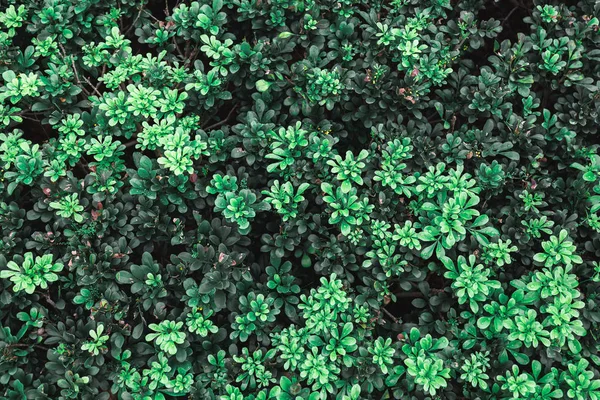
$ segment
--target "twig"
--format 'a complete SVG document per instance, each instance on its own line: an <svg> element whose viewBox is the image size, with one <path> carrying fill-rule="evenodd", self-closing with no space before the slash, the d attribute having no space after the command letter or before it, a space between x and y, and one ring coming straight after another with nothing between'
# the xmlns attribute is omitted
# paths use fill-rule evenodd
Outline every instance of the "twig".
<svg viewBox="0 0 600 400"><path fill-rule="evenodd" d="M67 57L66 51L63 45L59 41L58 45L60 48L62 52L62 54L64 58L68 58Z"/></svg>
<svg viewBox="0 0 600 400"><path fill-rule="evenodd" d="M185 56L187 56L189 53L190 45L191 41L186 41L186 43L184 51Z"/></svg>
<svg viewBox="0 0 600 400"><path fill-rule="evenodd" d="M131 25L123 35L126 36L131 30L135 25L139 19L144 9L144 6L146 5L140 5L140 7L139 11Z"/></svg>
<svg viewBox="0 0 600 400"><path fill-rule="evenodd" d="M232 107L232 108L224 120L218 122L211 125L207 127L202 127L203 130L208 130L213 129L220 126L224 124L228 121L238 105L237 104Z"/></svg>
<svg viewBox="0 0 600 400"><path fill-rule="evenodd" d="M398 323L398 319L393 315L384 307L382 307L383 312L395 322L393 323Z"/></svg>
<svg viewBox="0 0 600 400"><path fill-rule="evenodd" d="M81 86L82 90L89 96L91 96L91 93L84 86L79 77L77 69L75 64L75 60L74 56L70 56L71 60L71 64L74 72L77 83ZM96 86L95 86L90 82L88 78L84 76L84 80L88 83L95 93L102 97L101 93L97 90ZM63 45L59 43L59 47L61 48L63 55L64 59L68 57L66 53L66 51Z"/></svg>
<svg viewBox="0 0 600 400"><path fill-rule="evenodd" d="M79 84L81 88L88 96L92 94L85 88L80 79L77 70L75 63L75 59L74 56L70 56L71 61L71 66L72 66L77 84ZM69 56L67 56L66 50L62 44L58 43L59 46L62 52L63 58L68 58Z"/></svg>
<svg viewBox="0 0 600 400"><path fill-rule="evenodd" d="M84 92L89 96L92 94L83 86L83 85L79 77L77 69L75 63L75 57L73 56L71 56L71 63L75 76L77 82L81 87ZM90 84L90 86L92 86L93 87L94 86ZM86 80L88 79L86 78L85 78Z"/></svg>
<svg viewBox="0 0 600 400"><path fill-rule="evenodd" d="M91 167L90 169L89 164L83 155L82 156L77 163L77 165L81 167L81 168L86 174L90 172L91 172Z"/></svg>
<svg viewBox="0 0 600 400"><path fill-rule="evenodd" d="M38 119L30 117L28 117L22 114L16 114L22 118L33 121L37 122L41 124L41 121Z"/></svg>
<svg viewBox="0 0 600 400"><path fill-rule="evenodd" d="M525 10L530 11L529 8L520 3L518 0L510 0L510 2L514 4L516 7L521 8Z"/></svg>
<svg viewBox="0 0 600 400"><path fill-rule="evenodd" d="M18 114L17 115L25 119L37 122L39 124L47 139L51 139L42 121L36 117L38 116L36 115L40 115L42 114L34 113L24 113L26 112ZM32 115L36 116L35 118L27 116L26 114Z"/></svg>
<svg viewBox="0 0 600 400"><path fill-rule="evenodd" d="M454 51L460 50L461 46L464 44L468 37L468 36L464 38L455 46Z"/></svg>
<svg viewBox="0 0 600 400"><path fill-rule="evenodd" d="M295 86L295 84L289 77L285 76L284 77L291 85Z"/></svg>
<svg viewBox="0 0 600 400"><path fill-rule="evenodd" d="M59 311L61 311L57 306L55 302L51 299L49 295L45 293L42 293L38 292L46 301L47 303L55 309Z"/></svg>
<svg viewBox="0 0 600 400"><path fill-rule="evenodd" d="M175 48L178 54L184 59L185 59L185 55L184 54L181 50L177 42L175 37L173 37L172 40L172 42L175 46Z"/></svg>
<svg viewBox="0 0 600 400"><path fill-rule="evenodd" d="M194 59L196 57L199 43L196 43L192 51L192 52L188 57L187 54L187 49L186 51L186 55L184 63L184 65L186 65L192 62Z"/></svg>
<svg viewBox="0 0 600 400"><path fill-rule="evenodd" d="M501 25L502 27L506 22L519 7L517 6L510 11L504 19Z"/></svg>
<svg viewBox="0 0 600 400"><path fill-rule="evenodd" d="M102 68L102 70L100 76L104 76L104 75L106 71L107 66L105 63ZM94 87L97 92L98 90L98 89L102 83L101 81L98 81L97 85L95 86Z"/></svg>
<svg viewBox="0 0 600 400"><path fill-rule="evenodd" d="M149 17L154 20L154 21L158 23L163 22L161 21L149 12L148 13L148 17Z"/></svg>
<svg viewBox="0 0 600 400"><path fill-rule="evenodd" d="M424 297L423 293L419 292L400 292L398 293L394 293L397 298L419 298Z"/></svg>
<svg viewBox="0 0 600 400"><path fill-rule="evenodd" d="M84 76L85 81L90 85L95 93L100 97L102 97L102 95L94 85L90 82L88 78Z"/></svg>
<svg viewBox="0 0 600 400"><path fill-rule="evenodd" d="M50 348L41 345L35 344L34 344L15 343L7 345L10 347L15 347L22 348L32 346L36 348L43 349L41 350L48 351L49 349Z"/></svg>
<svg viewBox="0 0 600 400"><path fill-rule="evenodd" d="M137 144L138 142L137 143L137 138L134 139L126 143L124 143L124 146L127 148L129 148Z"/></svg>

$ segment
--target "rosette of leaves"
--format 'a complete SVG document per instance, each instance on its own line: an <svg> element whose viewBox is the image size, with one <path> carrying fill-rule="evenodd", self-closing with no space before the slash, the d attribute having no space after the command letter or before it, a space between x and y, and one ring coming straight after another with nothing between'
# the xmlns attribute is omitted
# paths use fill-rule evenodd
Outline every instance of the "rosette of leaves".
<svg viewBox="0 0 600 400"><path fill-rule="evenodd" d="M329 218L329 223L334 224L339 224L342 234L347 235L351 232L352 226L361 224L363 218L357 216L362 208L357 195L356 197L357 190L353 188L345 194L340 186L335 188L330 184L325 182L321 184L321 189L326 195L322 198L329 206L333 210Z"/></svg>
<svg viewBox="0 0 600 400"><path fill-rule="evenodd" d="M341 188L343 193L347 193L351 190L353 182L358 185L363 185L363 180L360 175L362 170L365 166L364 160L368 157L368 152L363 149L355 159L353 154L351 152L347 152L344 160L338 155L334 155L332 160L327 161L327 164L331 166L331 173L336 174L336 178L341 182Z"/></svg>
<svg viewBox="0 0 600 400"><path fill-rule="evenodd" d="M36 288L47 289L50 283L58 281L59 277L57 274L63 270L64 266L61 262L53 263L53 256L50 254L34 257L33 253L29 252L22 257L20 256L15 257L14 261L9 261L6 265L7 269L0 270L0 278L5 279L10 279L14 284L13 288L14 292L23 291L28 294L33 294Z"/></svg>
<svg viewBox="0 0 600 400"><path fill-rule="evenodd" d="M261 192L266 196L264 201L268 203L281 215L283 222L286 222L297 217L299 211L298 209L300 205L305 199L303 193L308 189L310 185L306 183L301 184L296 191L291 182L287 182L280 184L278 180L275 180L268 191Z"/></svg>
<svg viewBox="0 0 600 400"><path fill-rule="evenodd" d="M162 277L159 264L155 262L151 254L147 252L142 255L142 265L131 264L129 271L118 271L115 278L121 283L131 285L130 289L131 293L136 295L141 303L143 309L148 310L154 305L158 308L162 305L159 304L162 298L166 297L168 293L165 287Z"/></svg>
<svg viewBox="0 0 600 400"><path fill-rule="evenodd" d="M460 304L469 303L471 309L474 313L478 313L479 309L479 302L484 302L488 299L495 289L499 289L501 285L499 281L490 279L491 269L485 268L483 264L477 264L475 255L469 255L468 261L461 254L455 264L449 257L443 257L441 260L448 271L444 274L445 277L451 279L453 282L451 286L454 290Z"/></svg>
<svg viewBox="0 0 600 400"><path fill-rule="evenodd" d="M108 335L103 335L104 329L104 325L100 324L95 330L93 329L89 331L89 335L91 338L91 340L84 343L81 347L82 350L87 351L91 354L95 356L99 355L101 351L106 349L105 344L111 337Z"/></svg>
<svg viewBox="0 0 600 400"><path fill-rule="evenodd" d="M435 395L439 389L447 386L447 381L450 377L450 368L446 367L443 359L437 357L437 353L448 345L447 339L443 337L439 339L433 339L431 335L420 336L420 332L414 328L410 332L408 338L410 342L402 346L402 350L407 357L403 362L407 367L406 373L413 378L415 383L421 387L424 392L430 395Z"/></svg>
<svg viewBox="0 0 600 400"><path fill-rule="evenodd" d="M215 211L221 212L227 221L237 224L239 233L243 235L248 234L251 228L250 223L256 215L256 211L264 211L270 208L268 203L262 202L257 202L257 197L255 193L248 189L242 189L238 192L227 192L220 194L215 201Z"/></svg>
<svg viewBox="0 0 600 400"><path fill-rule="evenodd" d="M163 351L170 355L175 355L178 351L178 345L183 344L186 338L186 334L180 331L183 325L183 322L177 322L169 320L165 320L158 324L150 324L149 327L154 332L146 335L145 339L150 342L154 341L157 346Z"/></svg>
<svg viewBox="0 0 600 400"><path fill-rule="evenodd" d="M51 203L49 205L52 209L56 210L58 215L65 218L73 218L74 221L79 223L83 222L84 218L81 212L85 209L80 204L77 193L73 193L66 195L59 200Z"/></svg>

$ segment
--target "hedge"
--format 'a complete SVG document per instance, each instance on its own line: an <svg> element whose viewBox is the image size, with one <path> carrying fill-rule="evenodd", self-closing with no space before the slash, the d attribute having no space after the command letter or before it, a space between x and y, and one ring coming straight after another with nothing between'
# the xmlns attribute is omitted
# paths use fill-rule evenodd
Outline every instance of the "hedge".
<svg viewBox="0 0 600 400"><path fill-rule="evenodd" d="M482 0L2 0L0 20L0 399L160 400L173 398L234 400L481 399L600 399L600 38L599 1Z"/></svg>

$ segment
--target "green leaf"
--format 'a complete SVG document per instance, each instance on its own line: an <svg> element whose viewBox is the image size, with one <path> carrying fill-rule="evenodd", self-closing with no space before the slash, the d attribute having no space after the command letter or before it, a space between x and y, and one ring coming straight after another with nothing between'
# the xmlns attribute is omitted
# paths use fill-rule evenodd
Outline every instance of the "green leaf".
<svg viewBox="0 0 600 400"><path fill-rule="evenodd" d="M139 323L139 324L135 326L132 332L132 338L135 340L139 339L142 335L143 333L144 327L143 323Z"/></svg>
<svg viewBox="0 0 600 400"><path fill-rule="evenodd" d="M420 333L418 329L416 328L411 328L409 335L409 336L411 343L416 343L419 339L420 337Z"/></svg>
<svg viewBox="0 0 600 400"><path fill-rule="evenodd" d="M422 258L426 260L430 258L431 258L435 249L437 243L435 242L430 245L422 249L420 254Z"/></svg>
<svg viewBox="0 0 600 400"><path fill-rule="evenodd" d="M517 362L518 363L522 365L528 365L529 363L529 358L526 354L518 352L511 350L509 350L510 352Z"/></svg>
<svg viewBox="0 0 600 400"><path fill-rule="evenodd" d="M264 92L268 90L272 83L269 82L261 79L256 82L256 88L260 93Z"/></svg>

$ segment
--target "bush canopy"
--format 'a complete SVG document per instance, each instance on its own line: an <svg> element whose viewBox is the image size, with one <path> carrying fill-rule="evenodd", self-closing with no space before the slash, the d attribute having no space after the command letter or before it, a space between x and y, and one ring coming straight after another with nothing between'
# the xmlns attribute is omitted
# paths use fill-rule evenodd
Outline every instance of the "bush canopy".
<svg viewBox="0 0 600 400"><path fill-rule="evenodd" d="M599 1L533 0L1 0L0 27L0 399L162 400L167 399L269 400L448 399L600 400L600 64Z"/></svg>

